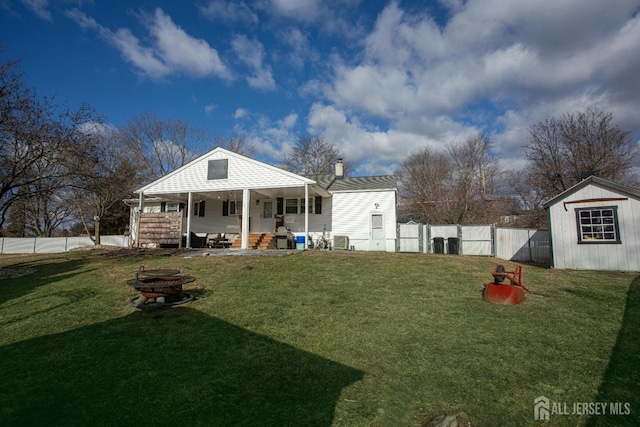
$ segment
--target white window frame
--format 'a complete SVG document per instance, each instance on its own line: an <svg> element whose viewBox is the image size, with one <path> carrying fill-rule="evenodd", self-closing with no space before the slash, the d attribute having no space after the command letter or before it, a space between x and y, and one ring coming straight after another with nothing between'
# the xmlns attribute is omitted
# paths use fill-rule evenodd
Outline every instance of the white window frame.
<svg viewBox="0 0 640 427"><path fill-rule="evenodd" d="M237 216L241 216L242 214L242 210L243 204L242 200L238 201L229 201L229 215Z"/></svg>
<svg viewBox="0 0 640 427"><path fill-rule="evenodd" d="M577 230L578 244L621 244L620 231L618 223L617 206L601 206L603 207L575 208Z"/></svg>

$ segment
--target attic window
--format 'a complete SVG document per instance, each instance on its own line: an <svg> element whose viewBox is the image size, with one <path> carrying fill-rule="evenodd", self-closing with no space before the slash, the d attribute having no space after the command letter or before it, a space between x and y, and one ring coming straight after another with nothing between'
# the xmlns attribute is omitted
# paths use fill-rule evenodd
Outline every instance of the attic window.
<svg viewBox="0 0 640 427"><path fill-rule="evenodd" d="M217 159L215 160L208 160L208 174L207 179L209 180L228 179L228 159Z"/></svg>
<svg viewBox="0 0 640 427"><path fill-rule="evenodd" d="M617 213L617 207L611 205L610 207L588 208L576 209L576 215L578 231L578 243L583 244L612 243L617 244L621 243L619 232Z"/></svg>

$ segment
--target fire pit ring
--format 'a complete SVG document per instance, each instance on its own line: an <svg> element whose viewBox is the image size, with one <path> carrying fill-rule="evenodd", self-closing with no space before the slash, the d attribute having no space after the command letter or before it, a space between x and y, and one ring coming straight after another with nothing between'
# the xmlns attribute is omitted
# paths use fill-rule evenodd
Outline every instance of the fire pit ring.
<svg viewBox="0 0 640 427"><path fill-rule="evenodd" d="M162 269L164 270L146 270L141 266L134 279L130 280L126 283L134 288L142 294L132 298L131 301L134 306L139 308L144 307L163 307L185 303L194 299L192 295L183 292L183 285L196 281L195 277L191 276L179 276L179 270Z"/></svg>

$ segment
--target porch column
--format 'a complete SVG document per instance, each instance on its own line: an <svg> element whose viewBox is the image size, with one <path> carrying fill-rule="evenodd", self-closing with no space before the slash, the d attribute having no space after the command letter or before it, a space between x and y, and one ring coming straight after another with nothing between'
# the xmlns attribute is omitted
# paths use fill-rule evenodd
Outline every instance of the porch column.
<svg viewBox="0 0 640 427"><path fill-rule="evenodd" d="M304 249L306 250L308 247L308 242L307 242L309 230L309 209L310 211L309 194L308 183L304 184L305 193L304 198L305 196L305 217L304 215L305 223L305 232Z"/></svg>
<svg viewBox="0 0 640 427"><path fill-rule="evenodd" d="M186 248L191 248L190 234L191 228L191 220L193 205L193 196L192 192L188 193L187 213L186 236ZM180 238L182 237L181 235Z"/></svg>
<svg viewBox="0 0 640 427"><path fill-rule="evenodd" d="M140 191L139 198L139 204L138 209L137 218L134 217L134 224L132 224L132 227L135 227L135 230L131 230L133 235L135 231L135 236L132 235L132 237L136 243L136 245L139 249L140 245L139 237L140 233L140 229L141 215L143 211L144 205L144 193Z"/></svg>
<svg viewBox="0 0 640 427"><path fill-rule="evenodd" d="M250 195L250 189L243 189L243 194L242 201L243 199L242 218L242 224L241 249L249 249L249 225L250 217L249 219L250 211L250 202L251 204Z"/></svg>

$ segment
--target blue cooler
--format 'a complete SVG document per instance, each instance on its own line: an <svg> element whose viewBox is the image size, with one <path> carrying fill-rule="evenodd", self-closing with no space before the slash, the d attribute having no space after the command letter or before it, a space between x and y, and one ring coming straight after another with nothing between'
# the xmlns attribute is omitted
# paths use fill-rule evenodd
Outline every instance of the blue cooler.
<svg viewBox="0 0 640 427"><path fill-rule="evenodd" d="M304 236L296 236L296 249L298 250L302 250L306 249L304 247L305 242L304 241Z"/></svg>

